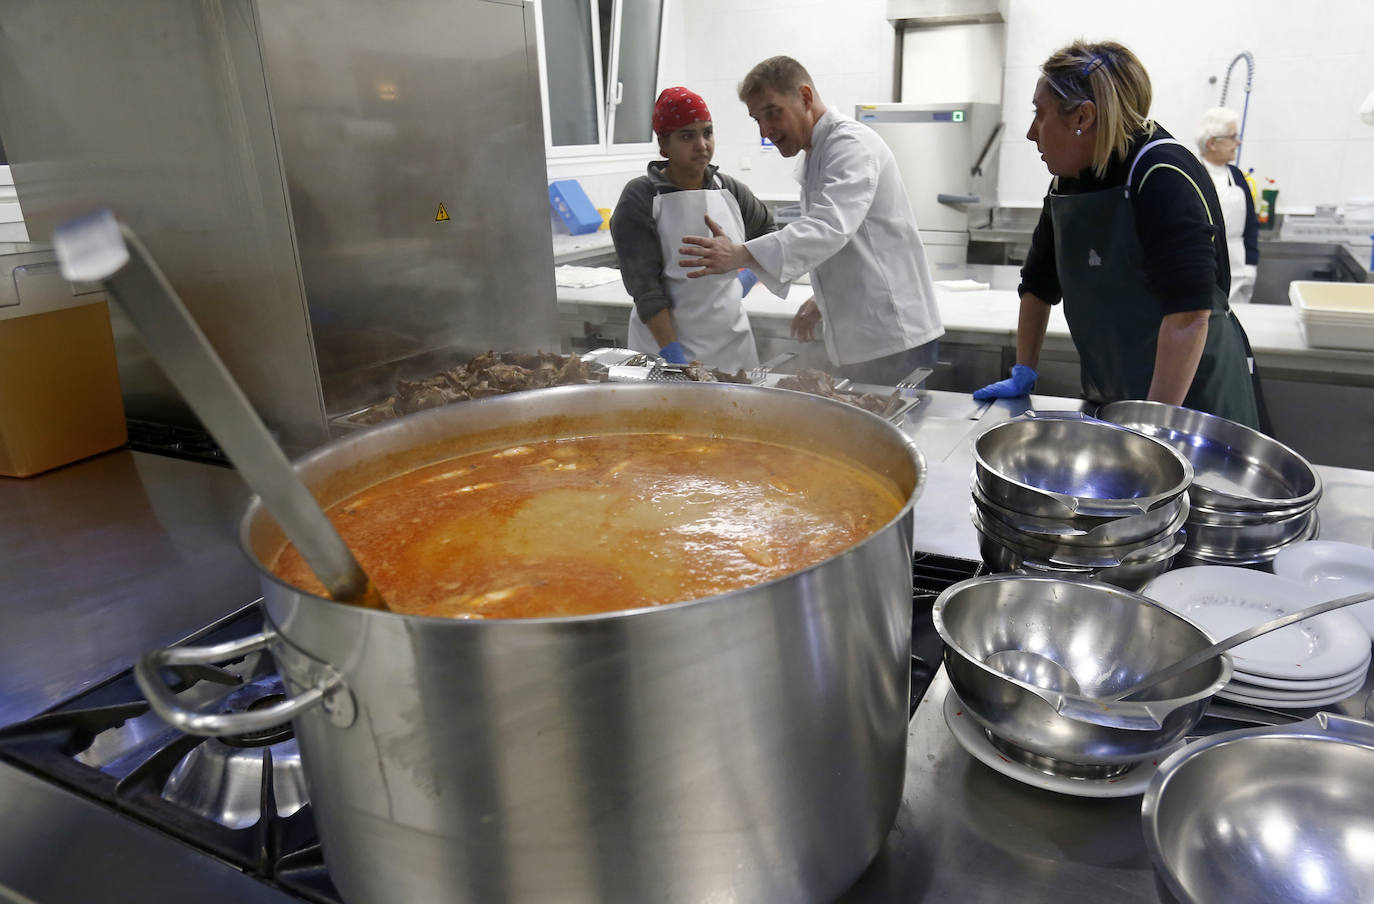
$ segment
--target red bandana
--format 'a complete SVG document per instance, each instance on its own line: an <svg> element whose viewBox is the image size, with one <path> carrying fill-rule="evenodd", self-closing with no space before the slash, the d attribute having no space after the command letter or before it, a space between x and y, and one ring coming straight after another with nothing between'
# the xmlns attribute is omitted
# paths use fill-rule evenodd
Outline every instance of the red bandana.
<svg viewBox="0 0 1374 904"><path fill-rule="evenodd" d="M660 136L666 136L679 129L699 121L711 121L711 116L703 99L695 93L683 87L670 87L662 91L655 103L652 120L653 131Z"/></svg>

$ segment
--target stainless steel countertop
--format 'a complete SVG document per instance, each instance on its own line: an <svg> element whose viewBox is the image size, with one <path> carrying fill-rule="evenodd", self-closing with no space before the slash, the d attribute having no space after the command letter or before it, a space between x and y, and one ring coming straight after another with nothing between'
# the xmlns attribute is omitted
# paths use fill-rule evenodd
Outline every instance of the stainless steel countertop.
<svg viewBox="0 0 1374 904"><path fill-rule="evenodd" d="M999 902L1012 898L1026 904L1076 904L1161 902L1140 826L1140 797L1093 799L1065 796L1030 786L993 771L966 752L944 724L943 704L950 685L941 667L909 725L905 792L893 831L874 863L840 902ZM991 426L1032 408L1043 410L1082 410L1079 400L1033 397L992 403L957 444L932 446L926 452L931 469L930 481L916 507L916 548L977 559L977 538L968 515L973 439ZM1319 507L1322 538L1370 546L1374 541L1374 472L1317 466L1325 487ZM1361 717L1374 680L1367 680L1364 689L1340 705L1322 708ZM922 448L925 431L918 426L911 433ZM936 405L926 415L957 411Z"/></svg>
<svg viewBox="0 0 1374 904"><path fill-rule="evenodd" d="M248 498L246 488L233 469L118 449L29 479L0 478L0 573L6 576L0 606L0 726L24 719L104 678L128 668L139 653L184 638L219 617L258 598L256 575L238 550L234 536L237 518Z"/></svg>
<svg viewBox="0 0 1374 904"><path fill-rule="evenodd" d="M233 470L118 450L27 480L0 479L0 504L10 516L0 523L0 567L8 592L0 603L0 725L22 720L129 666L141 652L179 639L258 598L256 575L240 554L232 533L247 492ZM973 760L946 730L941 710L946 682L941 674L923 700L910 727L905 797L883 853L843 901L983 900L1075 901L1156 901L1153 880L1140 838L1137 799L1098 801L1058 796L1014 782ZM162 835L9 766L0 764L0 796L9 818L0 833L0 897L55 904L93 900L128 901L195 897L203 901L284 901L288 898ZM927 459L930 475L916 507L916 546L928 551L976 559L977 540L968 515L972 441L981 431L1026 409L1078 408L1078 401L1040 397L982 405L963 394L918 391L921 400L904 425ZM1374 537L1374 472L1318 467L1326 486L1320 509L1324 537L1369 545ZM74 851L100 859L101 869L68 869Z"/></svg>

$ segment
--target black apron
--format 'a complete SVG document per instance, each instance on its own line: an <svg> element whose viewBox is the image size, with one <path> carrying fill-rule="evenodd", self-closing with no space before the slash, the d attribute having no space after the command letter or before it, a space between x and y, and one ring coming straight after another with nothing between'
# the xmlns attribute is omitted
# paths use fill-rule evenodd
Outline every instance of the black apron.
<svg viewBox="0 0 1374 904"><path fill-rule="evenodd" d="M1126 399L1147 399L1152 379L1160 325L1165 312L1146 286L1143 249L1136 232L1128 178L1126 186L1079 194L1050 194L1050 210L1055 236L1055 256L1066 319L1080 359L1083 398L1099 404ZM1261 426L1248 339L1228 308L1226 293L1215 284L1205 347L1183 406L1207 412L1256 428Z"/></svg>

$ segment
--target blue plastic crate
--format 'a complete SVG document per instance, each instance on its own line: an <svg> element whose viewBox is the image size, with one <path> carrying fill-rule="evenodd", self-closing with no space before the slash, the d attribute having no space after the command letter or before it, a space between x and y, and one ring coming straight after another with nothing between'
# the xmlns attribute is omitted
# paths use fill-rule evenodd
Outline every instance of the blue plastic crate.
<svg viewBox="0 0 1374 904"><path fill-rule="evenodd" d="M549 196L552 207L572 234L584 234L597 231L602 223L602 217L576 180L558 180L549 184Z"/></svg>

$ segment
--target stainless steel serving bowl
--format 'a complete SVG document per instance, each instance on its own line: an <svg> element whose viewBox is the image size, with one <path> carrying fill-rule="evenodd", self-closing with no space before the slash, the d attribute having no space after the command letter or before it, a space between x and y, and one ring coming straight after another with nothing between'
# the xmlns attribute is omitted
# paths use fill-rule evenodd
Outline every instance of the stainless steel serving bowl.
<svg viewBox="0 0 1374 904"><path fill-rule="evenodd" d="M1044 542L1079 547L1097 547L1132 545L1156 536L1168 529L1176 520L1180 523L1187 518L1190 505L1187 494L1182 492L1171 502L1167 502L1148 512L1113 518L1074 516L1063 518L1049 518L1016 512L998 504L987 496L975 481L972 492L975 503L984 515L1015 531Z"/></svg>
<svg viewBox="0 0 1374 904"><path fill-rule="evenodd" d="M1317 538L1320 534L1320 519L1317 512L1312 512L1310 521L1306 530L1290 542L1269 547L1244 548L1238 549L1231 547L1218 548L1200 545L1190 540L1175 562L1176 567L1191 564L1212 564L1246 566L1257 566L1268 565L1283 550L1294 544ZM1191 531L1193 526L1189 525L1187 530Z"/></svg>
<svg viewBox="0 0 1374 904"><path fill-rule="evenodd" d="M1110 403L1099 410L1098 417L1170 444L1192 463L1195 474L1189 493L1194 504L1232 510L1261 511L1315 504L1322 491L1321 479L1305 458L1287 446L1251 428L1217 416L1182 407L1153 402L1128 400Z"/></svg>
<svg viewBox="0 0 1374 904"><path fill-rule="evenodd" d="M1323 712L1300 723L1232 732L1195 742L1166 759L1152 779L1141 804L1144 837L1156 870L1170 897L1187 904L1210 902L1266 902L1341 904L1374 900L1374 781L1374 724Z"/></svg>
<svg viewBox="0 0 1374 904"><path fill-rule="evenodd" d="M1311 512L1316 509L1318 499L1301 505L1273 508L1262 512L1223 508L1209 505L1190 504L1193 519L1215 526L1247 527L1273 523Z"/></svg>
<svg viewBox="0 0 1374 904"><path fill-rule="evenodd" d="M995 425L974 441L975 481L989 500L1010 510L1036 516L1056 518L1078 515L1119 517L1147 512L1172 501L1192 483L1193 469L1185 457L1169 445L1138 433L1090 419L1018 418Z"/></svg>
<svg viewBox="0 0 1374 904"><path fill-rule="evenodd" d="M979 529L993 534L1007 544L1022 550L1030 557L1074 566L1105 567L1117 564L1134 553L1148 550L1147 554L1159 551L1184 525L1188 515L1186 506L1168 505L1161 507L1170 517L1146 534L1113 542L1091 543L1077 536L1039 534L1026 531L1014 515L983 501L975 494L971 518ZM1152 511L1143 517L1154 520Z"/></svg>
<svg viewBox="0 0 1374 904"><path fill-rule="evenodd" d="M1151 554L1129 556L1114 566L1074 566L1037 560L1026 556L1019 550L980 530L979 534L981 558L994 573L1020 572L1067 578L1091 579L1136 592L1154 578L1168 571L1175 563L1185 544L1183 531L1177 532L1166 547Z"/></svg>
<svg viewBox="0 0 1374 904"><path fill-rule="evenodd" d="M1096 698L1122 690L1149 674L1212 644L1206 633L1186 619L1133 592L1091 581L1014 575L998 575L965 580L941 592L933 607L933 623L946 645L944 660L948 676L970 715L1004 748L1027 754L1043 769L1047 759L1056 771L1072 774L1083 767L1114 767L1120 770L1159 753L1183 738L1201 718L1212 695L1230 680L1233 665L1226 655L1146 691L1146 701L1104 704ZM1082 688L1079 695L1029 685L986 664L987 657L1005 650L1026 650L1054 661L1068 671Z"/></svg>
<svg viewBox="0 0 1374 904"><path fill-rule="evenodd" d="M1190 548L1220 556L1248 557L1266 553L1275 554L1282 548L1308 536L1318 515L1314 508L1280 520L1243 525L1218 525L1205 520L1207 515L1194 512L1188 519L1187 526Z"/></svg>

